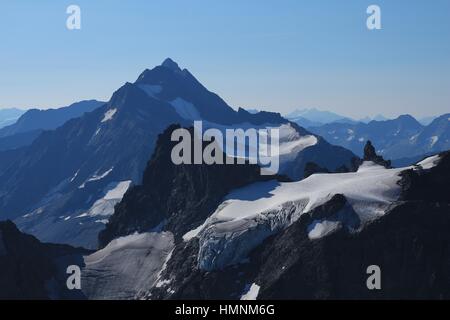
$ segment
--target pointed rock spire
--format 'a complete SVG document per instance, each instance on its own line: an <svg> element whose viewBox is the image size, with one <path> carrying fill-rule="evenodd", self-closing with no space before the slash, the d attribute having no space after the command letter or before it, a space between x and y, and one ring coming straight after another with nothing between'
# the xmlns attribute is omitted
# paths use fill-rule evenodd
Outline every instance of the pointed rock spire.
<svg viewBox="0 0 450 320"><path fill-rule="evenodd" d="M386 160L381 156L377 155L375 149L370 140L368 140L364 148L364 156L363 160L366 161L371 161L375 163L383 166L387 168L391 168L391 162L390 160Z"/></svg>

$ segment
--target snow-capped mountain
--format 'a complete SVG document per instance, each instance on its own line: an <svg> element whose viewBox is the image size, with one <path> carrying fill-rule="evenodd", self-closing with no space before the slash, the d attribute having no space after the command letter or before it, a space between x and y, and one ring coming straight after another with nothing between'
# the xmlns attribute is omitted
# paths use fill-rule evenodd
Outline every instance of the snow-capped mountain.
<svg viewBox="0 0 450 320"><path fill-rule="evenodd" d="M240 177L248 182L254 179L252 165L239 169L227 166L213 168L184 165L174 170L162 186L158 184L167 165L165 159L170 151L169 135L167 131L158 141L157 150L146 171L143 184L132 188L122 200L101 237L104 249L85 258L86 268L87 297L105 298L112 297L123 280L127 298L170 299L325 298L368 298L441 297L450 295L440 284L450 273L445 266L448 260L438 255L449 254L444 248L449 238L447 229L450 225L448 189L450 168L450 153L445 153L425 159L410 167L389 169L370 160L385 161L366 147L365 160L355 172L314 174L301 181L266 180L247 183L242 188L233 176ZM373 264L381 265L390 284L382 291L372 293L365 287L366 267ZM133 258L129 275L122 265L125 257ZM213 182L225 188L212 188L205 194L203 186ZM141 267L152 271L143 274L137 263L142 262ZM95 274L105 274L105 278L95 280ZM242 170L237 176L234 170ZM157 202L163 205L155 208ZM149 253L154 259L148 260Z"/></svg>
<svg viewBox="0 0 450 320"><path fill-rule="evenodd" d="M0 129L4 127L12 124L17 121L21 115L26 111L24 110L23 110L15 108L2 108L4 109L0 109Z"/></svg>
<svg viewBox="0 0 450 320"><path fill-rule="evenodd" d="M97 248L97 236L113 213L113 209L131 185L140 183L147 162L153 153L157 136L174 122L188 127L195 120L201 120L213 127L282 127L281 151L284 161L281 173L288 175L293 179L302 179L306 162L313 161L331 170L344 166L349 166L354 155L342 147L334 146L274 113L264 112L252 114L242 109L235 111L218 96L201 85L188 70L182 69L172 60L168 59L161 65L143 72L134 83L126 83L113 94L109 102L91 112L69 121L52 131L45 131L29 146L0 153L0 219L11 218L24 231L35 235L42 241L64 243L91 248Z"/></svg>
<svg viewBox="0 0 450 320"><path fill-rule="evenodd" d="M97 241L97 233L104 228L104 224L112 213L114 205L118 202L131 184L139 182L145 165L153 150L156 136L172 122L184 122L170 105L151 97L134 84L128 83L114 93L110 101L103 106L79 118L73 119L55 130L42 133L30 146L0 155L5 157L7 163L0 167L0 211L2 218L13 218L21 230L34 234L41 240L46 242L69 243L95 249Z"/></svg>
<svg viewBox="0 0 450 320"><path fill-rule="evenodd" d="M14 149L31 144L39 135L43 130L52 130L62 125L69 120L78 117L87 112L93 111L105 103L95 100L87 100L74 103L66 107L42 110L34 109L28 110L24 113L12 124L0 129L0 151Z"/></svg>
<svg viewBox="0 0 450 320"><path fill-rule="evenodd" d="M362 123L352 124L336 123L328 124L318 127L310 127L309 130L317 134L322 136L331 143L345 147L360 155L363 146L367 140L371 140L377 147L377 152L389 159L411 158L426 154L435 153L450 149L450 127L449 114L445 114L437 118L427 126L422 125L410 115L404 115L392 120L380 121L372 121L367 124Z"/></svg>

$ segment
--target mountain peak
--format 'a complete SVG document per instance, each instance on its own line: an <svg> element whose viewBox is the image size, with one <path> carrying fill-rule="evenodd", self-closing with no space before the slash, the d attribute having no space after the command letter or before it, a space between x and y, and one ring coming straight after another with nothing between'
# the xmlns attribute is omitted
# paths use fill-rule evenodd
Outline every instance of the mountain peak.
<svg viewBox="0 0 450 320"><path fill-rule="evenodd" d="M404 115L400 115L397 119L394 120L401 121L402 123L406 123L410 125L420 126L418 127L422 126L414 117L408 114L402 114Z"/></svg>
<svg viewBox="0 0 450 320"><path fill-rule="evenodd" d="M174 61L170 58L166 58L162 64L160 65L163 67L165 67L172 70L173 71L181 72L182 71L176 62Z"/></svg>

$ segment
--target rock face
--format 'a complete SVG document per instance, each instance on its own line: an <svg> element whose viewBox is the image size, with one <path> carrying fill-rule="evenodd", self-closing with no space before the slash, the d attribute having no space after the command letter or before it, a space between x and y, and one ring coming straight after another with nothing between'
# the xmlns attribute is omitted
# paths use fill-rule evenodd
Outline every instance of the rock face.
<svg viewBox="0 0 450 320"><path fill-rule="evenodd" d="M376 154L375 149L370 140L368 141L367 141L365 146L364 149L364 153L363 160L366 161L371 161L375 163L383 166L387 168L389 168L391 163L389 160L384 160L383 157Z"/></svg>
<svg viewBox="0 0 450 320"><path fill-rule="evenodd" d="M419 162L419 166L417 166L413 169L410 169L402 173L402 180L399 182L403 185L404 191L401 198L406 201L446 202L450 201L449 189L450 167L450 150L437 156L428 158L432 160ZM429 168L427 167L435 165L434 162L438 162L438 166Z"/></svg>
<svg viewBox="0 0 450 320"><path fill-rule="evenodd" d="M257 181L263 181L276 178L286 180L287 178L279 176L261 176L259 166L248 164L242 165L198 164L188 164L174 165L171 159L171 151L177 143L171 141L171 132L181 127L177 125L172 125L159 136L156 149L145 171L142 184L134 187L126 193L122 201L116 206L114 214L107 225L105 230L100 233L99 238L101 248L109 243L112 239L138 232L144 232L158 227L172 232L178 240L185 233L201 224L215 209L229 191Z"/></svg>
<svg viewBox="0 0 450 320"><path fill-rule="evenodd" d="M66 286L66 270L68 265L77 265L82 266L82 255L89 252L83 249L76 249L66 245L46 244L40 243L37 239L32 236L21 233L11 221L0 222L0 299L79 299L85 297L78 291L69 291Z"/></svg>
<svg viewBox="0 0 450 320"><path fill-rule="evenodd" d="M313 174L318 173L329 173L329 170L325 168L320 167L320 166L313 162L309 162L305 164L304 178L306 178Z"/></svg>

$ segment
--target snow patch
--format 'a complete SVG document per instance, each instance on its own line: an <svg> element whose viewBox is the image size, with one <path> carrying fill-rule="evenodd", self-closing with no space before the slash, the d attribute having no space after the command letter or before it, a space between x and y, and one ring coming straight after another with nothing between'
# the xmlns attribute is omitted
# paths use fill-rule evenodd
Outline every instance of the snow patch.
<svg viewBox="0 0 450 320"><path fill-rule="evenodd" d="M98 216L111 216L114 212L114 208L117 203L121 201L125 193L128 189L131 184L130 180L126 181L110 183L106 188L105 195L101 198L96 201L88 211L76 217L79 218L85 217L89 216L91 217ZM103 223L103 220L97 220L98 222Z"/></svg>
<svg viewBox="0 0 450 320"><path fill-rule="evenodd" d="M416 135L411 136L409 140L410 140L411 143L415 142L415 141L419 135L420 134L416 134Z"/></svg>
<svg viewBox="0 0 450 320"><path fill-rule="evenodd" d="M252 283L248 291L243 295L242 295L240 300L256 300L259 293L260 287L256 283Z"/></svg>
<svg viewBox="0 0 450 320"><path fill-rule="evenodd" d="M179 97L170 102L170 103L174 108L177 113L183 118L189 120L199 120L202 118L201 117L198 111L195 106L191 103Z"/></svg>
<svg viewBox="0 0 450 320"><path fill-rule="evenodd" d="M339 228L341 224L339 221L331 221L325 220L323 221L314 221L308 230L308 238L312 240L321 238L331 233Z"/></svg>
<svg viewBox="0 0 450 320"><path fill-rule="evenodd" d="M161 85L155 85L141 84L137 86L142 90L149 96L153 98L157 98L157 95L162 92L162 88L163 89Z"/></svg>
<svg viewBox="0 0 450 320"><path fill-rule="evenodd" d="M185 242L187 242L196 237L197 237L198 233L203 229L204 225L203 224L198 227L188 232L182 237Z"/></svg>
<svg viewBox="0 0 450 320"><path fill-rule="evenodd" d="M70 180L70 182L73 182L75 180L78 175L80 170L77 170L73 176Z"/></svg>
<svg viewBox="0 0 450 320"><path fill-rule="evenodd" d="M416 164L421 167L422 167L422 169L426 170L430 169L434 167L439 163L440 159L440 155L435 155L425 159L418 163Z"/></svg>
<svg viewBox="0 0 450 320"><path fill-rule="evenodd" d="M171 283L171 280L160 280L156 283L155 287L158 288L160 288L167 285Z"/></svg>
<svg viewBox="0 0 450 320"><path fill-rule="evenodd" d="M114 168L113 166L112 168L111 168L103 173L104 174L98 175L96 174L84 182L84 183L77 188L82 189L83 189L88 182L96 181L100 180L104 178L111 173Z"/></svg>
<svg viewBox="0 0 450 320"><path fill-rule="evenodd" d="M28 218L35 215L40 214L44 212L44 207L40 207L36 209L31 212L24 215L23 214L23 218Z"/></svg>
<svg viewBox="0 0 450 320"><path fill-rule="evenodd" d="M430 139L430 147L433 147L439 139L439 137L437 136L432 136Z"/></svg>
<svg viewBox="0 0 450 320"><path fill-rule="evenodd" d="M112 120L113 116L116 114L117 110L115 107L114 109L110 109L104 114L104 118L101 120L101 124L102 123Z"/></svg>

